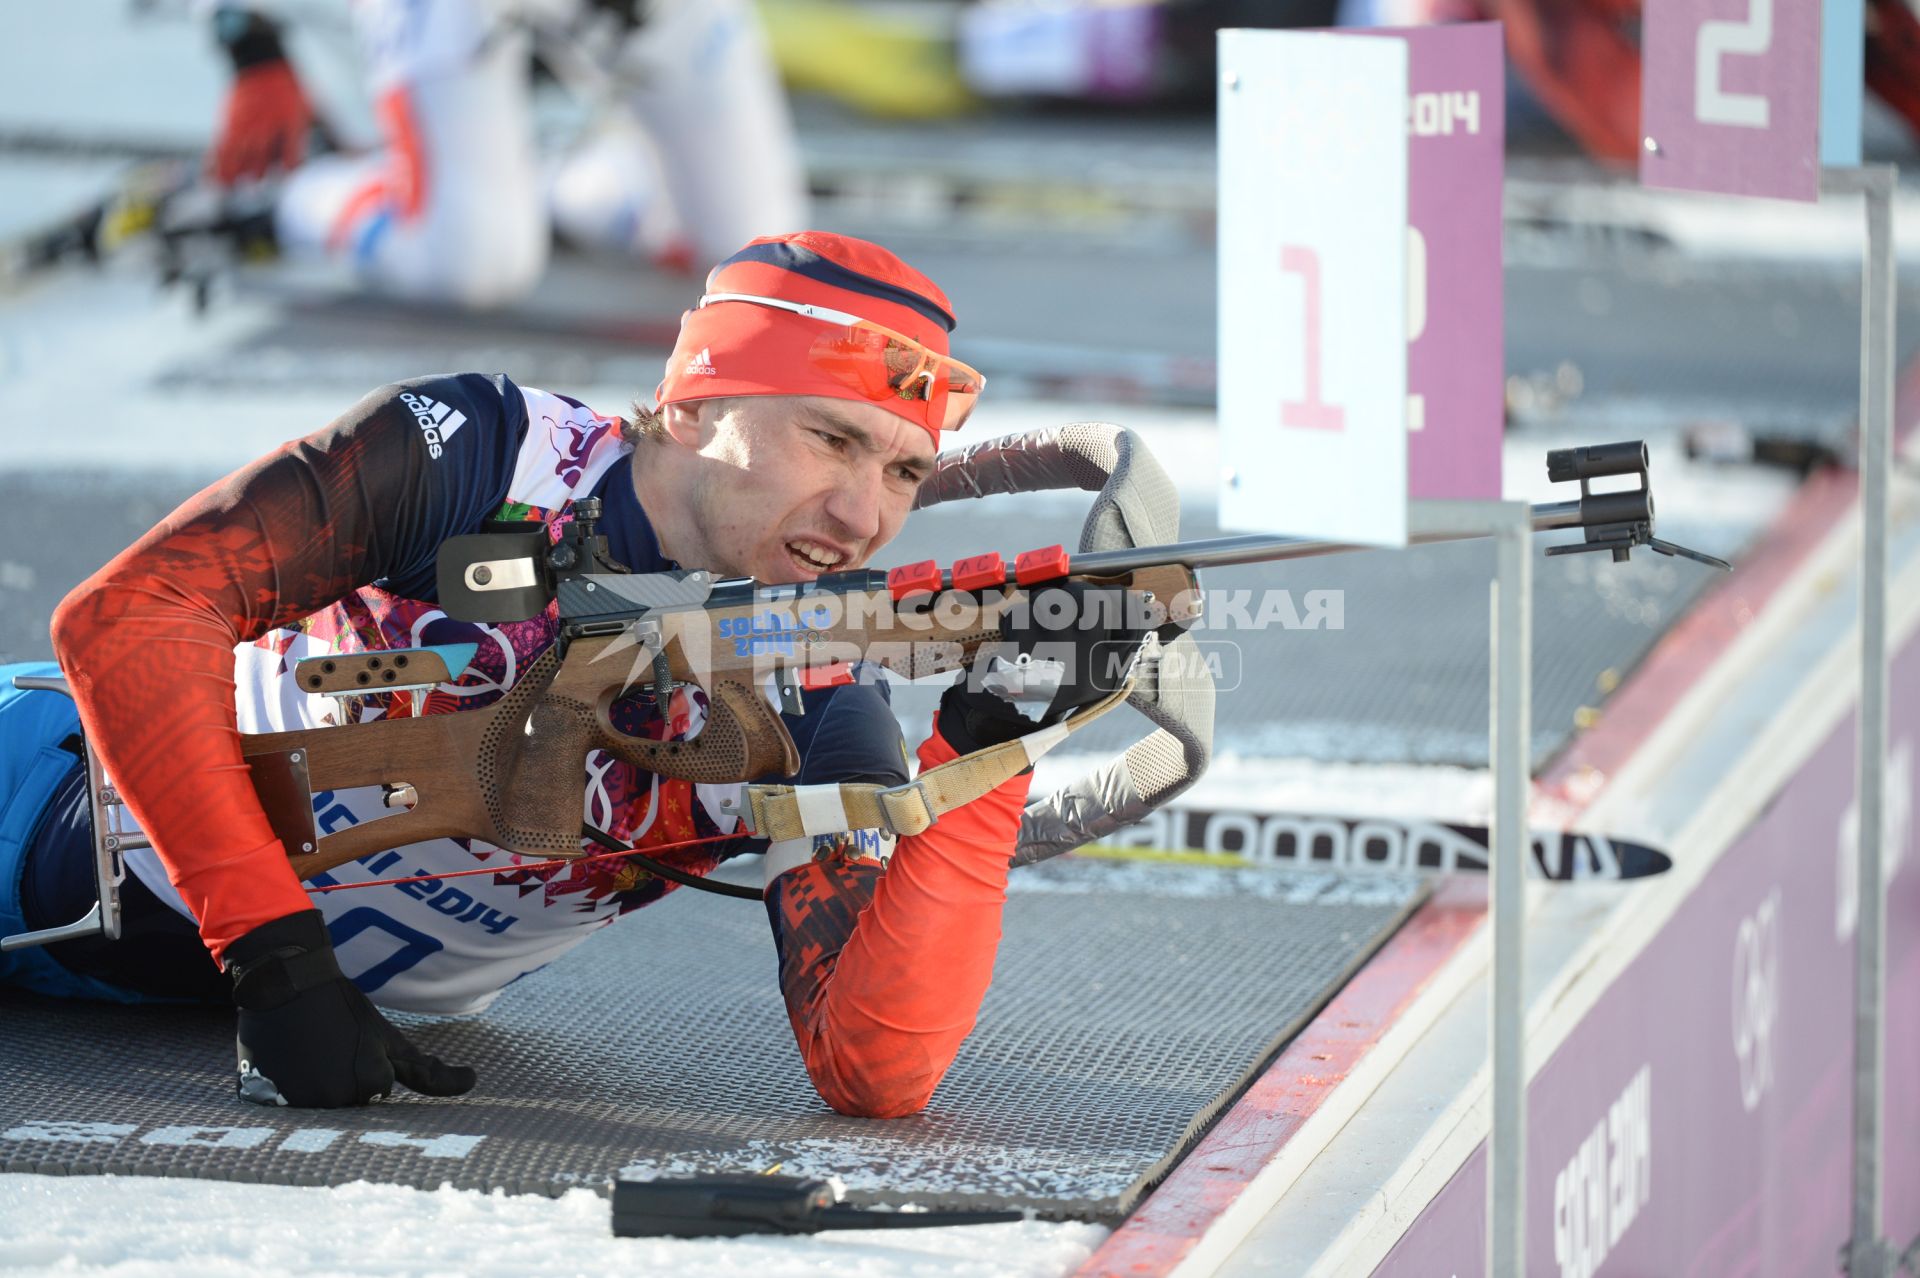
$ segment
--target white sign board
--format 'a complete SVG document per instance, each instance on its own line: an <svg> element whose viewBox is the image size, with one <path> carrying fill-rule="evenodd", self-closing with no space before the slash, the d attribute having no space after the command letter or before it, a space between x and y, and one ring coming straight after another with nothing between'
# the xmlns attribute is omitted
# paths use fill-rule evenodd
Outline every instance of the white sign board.
<svg viewBox="0 0 1920 1278"><path fill-rule="evenodd" d="M1404 41L1320 33L1224 30L1219 33L1219 399L1222 476L1220 515L1222 527L1377 545L1407 544L1408 50Z"/></svg>

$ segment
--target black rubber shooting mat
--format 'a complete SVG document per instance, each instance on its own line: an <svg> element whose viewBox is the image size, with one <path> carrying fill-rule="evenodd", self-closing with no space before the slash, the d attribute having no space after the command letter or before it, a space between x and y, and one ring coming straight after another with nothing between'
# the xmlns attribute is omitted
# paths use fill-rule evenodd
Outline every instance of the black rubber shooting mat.
<svg viewBox="0 0 1920 1278"><path fill-rule="evenodd" d="M0 1170L64 1174L117 1173L301 1184L367 1181L558 1194L577 1184L601 1186L619 1169L666 1174L721 1170L840 1176L852 1201L1031 1207L1049 1216L1112 1220L1126 1213L1226 1104L1425 897L1424 886L1405 878L1066 860L1016 872L995 979L976 1030L924 1115L898 1120L855 1120L831 1113L808 1084L778 995L771 935L757 906L682 892L597 934L560 961L509 988L484 1016L456 1021L398 1017L430 1050L480 1069L477 1092L448 1102L403 1093L387 1103L348 1112L247 1107L232 1096L231 1013L217 1010L62 1003L0 990Z"/></svg>

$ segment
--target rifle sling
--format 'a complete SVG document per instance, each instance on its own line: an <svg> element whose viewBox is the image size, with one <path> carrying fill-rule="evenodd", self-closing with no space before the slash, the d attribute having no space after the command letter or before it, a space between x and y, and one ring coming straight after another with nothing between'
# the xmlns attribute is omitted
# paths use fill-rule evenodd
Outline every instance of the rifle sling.
<svg viewBox="0 0 1920 1278"><path fill-rule="evenodd" d="M772 841L854 829L883 828L900 835L921 833L941 815L987 794L1025 768L1072 733L1115 706L1132 691L1131 681L1113 694L1075 714L1062 723L937 765L903 787L883 787L865 783L810 786L748 786L754 825ZM717 894L764 901L763 891L729 883L710 881L666 865L589 824L583 824L583 837L611 851L625 851L631 860L655 875L681 885Z"/></svg>
<svg viewBox="0 0 1920 1278"><path fill-rule="evenodd" d="M882 828L900 837L922 833L944 814L980 798L1028 767L1067 737L1125 700L1134 687L1131 680L1102 700L1085 707L1058 724L959 757L925 771L906 784L889 788L864 782L810 786L752 785L746 787L753 834L774 842L851 830Z"/></svg>

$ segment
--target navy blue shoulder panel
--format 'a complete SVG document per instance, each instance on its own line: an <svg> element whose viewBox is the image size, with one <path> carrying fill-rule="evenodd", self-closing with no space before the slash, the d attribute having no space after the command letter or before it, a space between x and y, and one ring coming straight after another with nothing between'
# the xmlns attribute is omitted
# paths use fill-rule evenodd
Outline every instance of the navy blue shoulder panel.
<svg viewBox="0 0 1920 1278"><path fill-rule="evenodd" d="M591 495L602 502L602 515L598 530L607 537L609 552L613 558L634 572L657 572L677 569L679 565L663 555L650 521L638 499L632 479L633 454L629 453L607 469Z"/></svg>
<svg viewBox="0 0 1920 1278"><path fill-rule="evenodd" d="M436 567L439 545L449 537L479 531L504 502L528 428L525 398L507 376L467 373L414 378L385 388L371 413L408 423L413 445L425 455L413 472L418 476L416 490L392 509L392 569L376 585L407 598L431 602L437 598Z"/></svg>

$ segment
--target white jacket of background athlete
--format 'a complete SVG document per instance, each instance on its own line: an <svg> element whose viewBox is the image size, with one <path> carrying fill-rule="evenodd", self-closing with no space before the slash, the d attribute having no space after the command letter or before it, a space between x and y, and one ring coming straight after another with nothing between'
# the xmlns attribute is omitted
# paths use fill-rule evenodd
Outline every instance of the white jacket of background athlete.
<svg viewBox="0 0 1920 1278"><path fill-rule="evenodd" d="M808 221L806 189L790 118L760 26L748 0L656 0L638 5L644 20L630 31L585 0L353 0L353 19L382 136L377 152L315 157L293 173L280 194L275 217L283 251L295 258L321 256L350 263L368 284L402 296L480 307L508 304L531 290L545 268L552 229L594 247L657 257L686 253L697 263L717 260L756 236L802 230ZM536 34L571 91L593 100L592 124L562 155L543 156L537 152L528 69Z"/></svg>

